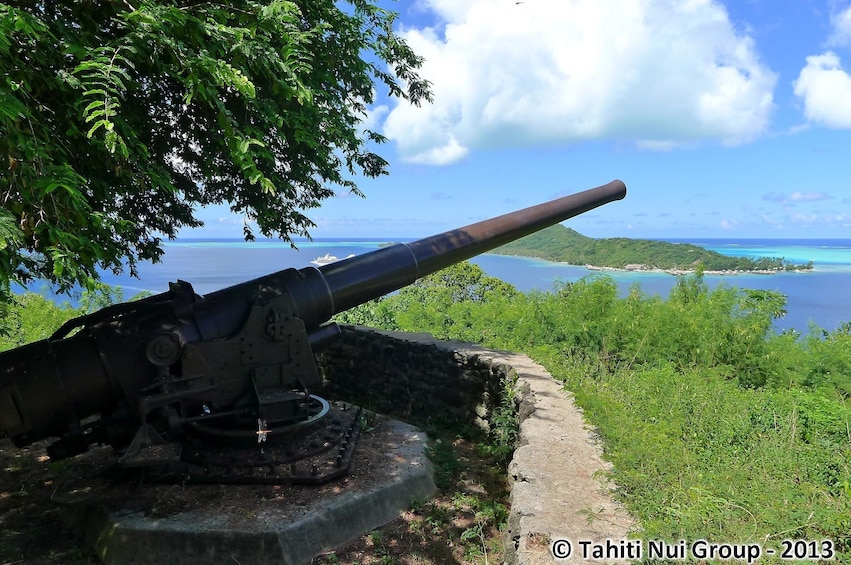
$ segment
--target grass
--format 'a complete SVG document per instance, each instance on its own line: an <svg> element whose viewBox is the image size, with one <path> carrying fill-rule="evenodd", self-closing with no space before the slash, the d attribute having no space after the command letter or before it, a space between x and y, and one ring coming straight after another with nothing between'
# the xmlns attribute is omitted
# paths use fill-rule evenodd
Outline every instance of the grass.
<svg viewBox="0 0 851 565"><path fill-rule="evenodd" d="M731 384L722 372L704 369L684 375L668 366L588 376L588 367L552 360L548 363L575 394L590 421L598 427L614 469L612 476L629 511L640 520L643 537L670 541L704 539L721 542L760 542L779 550L781 539L834 540L839 562L851 562L851 439L842 425L850 416L842 397L810 391L785 391L741 388Z"/></svg>

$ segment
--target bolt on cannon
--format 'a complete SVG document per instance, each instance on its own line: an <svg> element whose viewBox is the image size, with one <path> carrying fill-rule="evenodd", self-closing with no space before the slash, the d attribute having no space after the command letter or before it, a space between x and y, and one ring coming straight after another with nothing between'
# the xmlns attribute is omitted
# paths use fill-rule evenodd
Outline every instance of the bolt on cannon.
<svg viewBox="0 0 851 565"><path fill-rule="evenodd" d="M199 297L185 280L169 284L169 291L134 302L113 305L67 322L50 337L0 354L0 429L18 448L49 437L57 438L46 450L52 459L71 457L98 443L113 446L123 467L159 468L184 480L220 482L323 482L345 474L357 440L359 417L355 411L337 407L313 393L322 385L313 351L340 333L330 318L343 311L402 288L431 273L607 203L624 198L627 189L620 180L602 186L409 243L399 244L316 268L287 269Z"/></svg>

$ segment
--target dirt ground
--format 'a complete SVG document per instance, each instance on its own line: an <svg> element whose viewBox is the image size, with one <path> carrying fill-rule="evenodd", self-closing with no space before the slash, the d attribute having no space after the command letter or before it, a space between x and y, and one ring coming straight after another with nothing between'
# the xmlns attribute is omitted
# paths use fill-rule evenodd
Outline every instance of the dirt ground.
<svg viewBox="0 0 851 565"><path fill-rule="evenodd" d="M351 476L322 487L301 487L266 485L139 485L138 481L118 480L110 467L114 456L109 448L96 449L72 459L53 462L45 455L46 441L19 450L3 437L0 441L0 564L62 564L77 565L98 563L95 556L63 521L60 510L69 499L87 493L104 473L110 477L111 496L132 499L134 505L149 515L165 515L205 504L239 504L240 500L263 498L305 499L322 496L325 489L345 488L347 482L361 476L379 478L381 469L371 468L369 458L355 459ZM386 526L368 533L345 547L315 559L314 564L448 564L499 563L501 553L499 524L507 507L508 488L504 470L479 454L475 446L462 440L436 442L434 460L441 492L432 500L415 502L410 510ZM381 438L365 434L361 440L366 450L370 442Z"/></svg>
<svg viewBox="0 0 851 565"><path fill-rule="evenodd" d="M0 440L0 564L79 564L96 563L92 554L83 547L79 539L63 524L59 511L59 506L51 500L57 486L57 480L62 470L57 463L51 463L45 452L46 441L21 449L14 447L8 439L4 438Z"/></svg>
<svg viewBox="0 0 851 565"><path fill-rule="evenodd" d="M432 458L437 470L437 481L440 491L433 499L414 503L411 509L392 522L363 536L344 547L314 559L313 565L450 565L497 564L502 562L502 541L500 528L507 516L510 490L505 471L502 466L480 452L476 445L460 438L433 446Z"/></svg>

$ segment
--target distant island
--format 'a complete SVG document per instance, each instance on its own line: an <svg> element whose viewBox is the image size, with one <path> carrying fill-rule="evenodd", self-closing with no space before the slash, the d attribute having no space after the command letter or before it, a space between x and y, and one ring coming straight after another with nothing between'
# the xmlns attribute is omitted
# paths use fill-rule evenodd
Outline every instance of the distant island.
<svg viewBox="0 0 851 565"><path fill-rule="evenodd" d="M592 269L613 269L635 271L663 271L673 274L687 274L702 266L704 272L712 274L755 273L771 274L783 271L810 271L813 267L812 261L805 264L793 264L782 258L766 258L730 257L692 244L663 242L651 240L623 238L611 238L597 239L584 236L574 230L558 224L490 251L496 254L530 257L588 267Z"/></svg>

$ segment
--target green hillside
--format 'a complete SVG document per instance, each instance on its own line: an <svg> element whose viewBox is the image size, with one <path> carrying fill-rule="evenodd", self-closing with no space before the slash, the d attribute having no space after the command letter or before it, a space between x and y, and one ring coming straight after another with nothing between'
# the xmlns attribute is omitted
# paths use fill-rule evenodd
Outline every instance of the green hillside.
<svg viewBox="0 0 851 565"><path fill-rule="evenodd" d="M832 563L851 563L851 322L833 331L816 330L806 337L795 332L775 333L771 324L785 309L785 297L777 292L741 289L720 285L711 290L699 273L680 278L667 298L643 292L638 284L623 298L613 278L599 275L564 284L553 292L522 293L466 262L433 274L389 297L367 303L339 315L338 322L372 325L386 330L428 332L440 338L479 343L498 350L523 351L563 382L602 442L612 470L601 477L638 522L636 537L669 541L704 539L720 543L759 543L778 552L759 560L759 565L779 565L783 539L826 540L833 553ZM512 406L517 385L508 380L503 398ZM512 452L515 437L501 428L499 437ZM601 528L597 508L588 508L588 523ZM570 454L552 453L555 460Z"/></svg>
<svg viewBox="0 0 851 565"><path fill-rule="evenodd" d="M533 257L576 265L591 265L599 267L624 268L630 265L639 265L647 269L680 270L694 270L700 264L705 271L761 271L812 270L812 263L797 266L781 258L767 258L753 259L745 257L730 257L690 244L680 244L650 240L623 238L596 239L584 236L573 230L560 225L555 225L496 249L492 253Z"/></svg>

